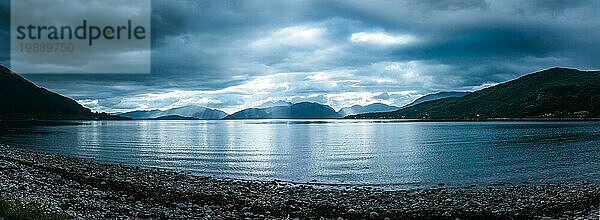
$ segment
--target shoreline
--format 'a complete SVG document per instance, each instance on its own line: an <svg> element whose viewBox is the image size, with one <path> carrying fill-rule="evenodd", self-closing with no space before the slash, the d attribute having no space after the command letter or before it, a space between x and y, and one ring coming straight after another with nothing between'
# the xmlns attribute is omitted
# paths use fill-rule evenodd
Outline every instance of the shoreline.
<svg viewBox="0 0 600 220"><path fill-rule="evenodd" d="M242 121L265 120L278 120L301 121L318 121L322 120L341 121L364 121L387 122L589 122L596 122L600 121L600 118L541 118L536 117L526 118L493 118L471 119L418 119L386 118L348 118L343 118L268 118L246 119L161 119L157 118L151 119L119 119L97 120L81 119L83 120L73 119L45 120L38 119L12 120L0 119L0 125L9 126L21 126L25 125L32 126L50 126L73 125L81 125L85 122L104 121Z"/></svg>
<svg viewBox="0 0 600 220"><path fill-rule="evenodd" d="M507 218L526 219L537 218L600 219L600 182L594 181L537 185L520 185L479 188L450 188L440 187L423 189L389 190L367 186L329 186L325 187L281 181L263 181L224 179L191 175L181 172L100 163L66 156L28 151L2 145L0 159L0 193L21 203L38 203L48 212L65 213L73 218L86 219L126 218L161 219L184 218L227 219L294 219L318 219L322 217L326 219L432 219L503 219Z"/></svg>

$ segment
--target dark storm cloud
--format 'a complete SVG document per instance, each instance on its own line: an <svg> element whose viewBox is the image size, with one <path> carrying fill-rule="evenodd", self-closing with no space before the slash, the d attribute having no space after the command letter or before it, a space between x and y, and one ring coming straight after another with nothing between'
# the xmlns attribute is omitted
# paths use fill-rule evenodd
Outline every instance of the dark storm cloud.
<svg viewBox="0 0 600 220"><path fill-rule="evenodd" d="M475 9L487 9L489 4L484 0L448 0L444 1L434 0L424 0L422 1L417 1L416 4L421 6L424 10L430 9L437 10L454 10Z"/></svg>
<svg viewBox="0 0 600 220"><path fill-rule="evenodd" d="M311 101L325 102L336 107L380 101L401 106L422 94L440 91L461 91L475 89L512 79L526 73L555 66L565 66L586 69L598 69L596 58L600 56L600 14L600 0L534 0L528 1L506 0L440 0L320 1L312 0L296 1L228 0L224 1L154 0L153 4L152 23L152 75L112 75L48 76L30 75L26 76L41 85L70 96L98 110L117 111L139 108L163 108L193 103L221 108L231 111L270 100ZM0 41L7 37L8 22L0 21ZM0 61L6 56L7 46L1 45ZM8 4L0 4L0 10L8 11Z"/></svg>
<svg viewBox="0 0 600 220"><path fill-rule="evenodd" d="M542 12L550 13L556 15L575 8L588 7L598 7L598 2L594 0L529 0L531 1L526 1L522 3L522 5L515 7L523 13L527 13L527 11Z"/></svg>

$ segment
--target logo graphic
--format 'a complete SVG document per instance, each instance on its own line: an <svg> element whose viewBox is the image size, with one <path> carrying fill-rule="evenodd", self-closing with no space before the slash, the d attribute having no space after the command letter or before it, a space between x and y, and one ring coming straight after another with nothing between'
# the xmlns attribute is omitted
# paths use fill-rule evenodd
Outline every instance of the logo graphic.
<svg viewBox="0 0 600 220"><path fill-rule="evenodd" d="M150 73L151 51L150 15L151 11L150 0L20 0L11 2L11 68L17 72L24 73L145 73Z"/></svg>

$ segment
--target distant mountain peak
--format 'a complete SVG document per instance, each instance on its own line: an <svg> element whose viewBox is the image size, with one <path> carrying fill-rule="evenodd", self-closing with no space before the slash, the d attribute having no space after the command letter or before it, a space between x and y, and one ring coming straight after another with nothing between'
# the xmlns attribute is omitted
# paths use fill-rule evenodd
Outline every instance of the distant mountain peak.
<svg viewBox="0 0 600 220"><path fill-rule="evenodd" d="M395 106L392 106L381 103L374 103L363 106L361 105L354 105L350 107L345 107L341 109L338 113L344 116L362 114L367 113L388 112L398 110L399 108Z"/></svg>
<svg viewBox="0 0 600 220"><path fill-rule="evenodd" d="M293 103L286 101L280 100L276 100L278 101L269 101L262 104L258 106L254 107L255 108L265 108L281 106L289 106L293 105Z"/></svg>
<svg viewBox="0 0 600 220"><path fill-rule="evenodd" d="M436 93L428 94L419 98L401 108L405 108L413 106L422 103L446 98L457 97L462 97L471 93L472 92L438 92Z"/></svg>
<svg viewBox="0 0 600 220"><path fill-rule="evenodd" d="M239 111L225 118L226 119L323 119L340 118L341 116L334 109L329 106L312 102L299 102L301 103L296 103L289 106L278 106L263 108L250 108Z"/></svg>
<svg viewBox="0 0 600 220"><path fill-rule="evenodd" d="M126 117L134 119L154 119L158 118L165 119L178 119L185 118L206 119L208 120L221 119L227 116L227 113L216 109L212 109L195 104L191 104L184 106L178 107L162 111L163 110L142 110L129 112L118 114L120 116ZM164 117L169 116L171 117Z"/></svg>

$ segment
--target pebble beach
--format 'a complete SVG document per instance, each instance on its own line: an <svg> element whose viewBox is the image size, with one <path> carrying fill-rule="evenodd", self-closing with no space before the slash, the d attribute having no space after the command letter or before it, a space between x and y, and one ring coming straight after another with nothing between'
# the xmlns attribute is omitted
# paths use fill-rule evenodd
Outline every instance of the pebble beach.
<svg viewBox="0 0 600 220"><path fill-rule="evenodd" d="M448 188L441 184L437 187L418 189L394 190L363 186L320 186L316 184L300 184L276 180L270 181L256 181L212 178L192 175L187 173L151 168L142 168L123 165L106 164L65 156L30 151L3 145L0 149L0 194L21 204L37 203L47 212L65 213L74 219L591 219L600 220L600 182L596 180L576 182L537 185L521 184L505 186L472 186L460 188Z"/></svg>

